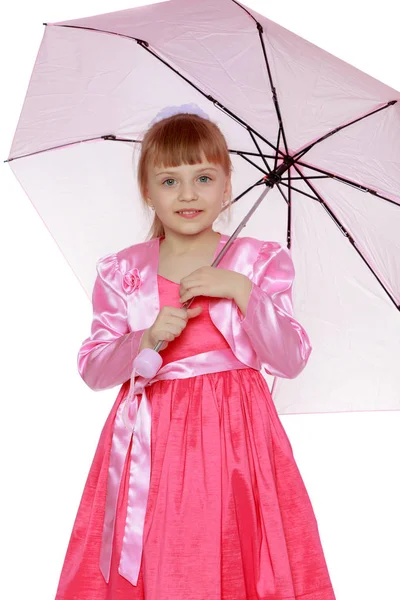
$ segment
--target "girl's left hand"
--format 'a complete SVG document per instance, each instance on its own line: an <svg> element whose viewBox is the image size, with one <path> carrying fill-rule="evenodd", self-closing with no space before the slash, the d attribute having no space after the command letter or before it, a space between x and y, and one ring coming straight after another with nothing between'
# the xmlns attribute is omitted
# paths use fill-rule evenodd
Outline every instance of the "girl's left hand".
<svg viewBox="0 0 400 600"><path fill-rule="evenodd" d="M208 266L203 266L180 280L180 301L183 303L195 296L206 296L233 299L242 278L247 277L244 275L235 271Z"/></svg>

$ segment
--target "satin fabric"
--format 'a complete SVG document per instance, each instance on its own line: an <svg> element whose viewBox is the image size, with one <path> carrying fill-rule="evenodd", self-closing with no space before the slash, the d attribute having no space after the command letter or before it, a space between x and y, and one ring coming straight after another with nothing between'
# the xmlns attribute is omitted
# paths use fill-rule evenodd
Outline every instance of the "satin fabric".
<svg viewBox="0 0 400 600"><path fill-rule="evenodd" d="M273 241L262 241L249 237L237 237L217 267L242 273L251 279L252 287L245 317L233 300L224 298L210 298L209 307L210 318L224 337L238 360L249 367L259 370L263 368L269 374L291 379L297 377L305 367L312 349L309 337L303 327L293 316L292 289L295 273L293 262L287 249ZM92 294L93 316L90 336L84 340L78 353L77 364L80 375L92 390L108 389L125 382L131 378L133 361L137 354L144 331L154 323L160 309L157 284L160 238L155 238L107 255L99 259L96 264L97 274ZM140 286L129 293L124 290L124 276L135 269L140 279ZM215 258L229 238L224 234L220 234L220 241L213 258Z"/></svg>

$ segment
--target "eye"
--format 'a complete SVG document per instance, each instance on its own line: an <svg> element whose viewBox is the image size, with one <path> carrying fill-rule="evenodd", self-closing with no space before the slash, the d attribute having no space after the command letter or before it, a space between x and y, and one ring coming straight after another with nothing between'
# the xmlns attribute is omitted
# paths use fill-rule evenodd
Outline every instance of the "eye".
<svg viewBox="0 0 400 600"><path fill-rule="evenodd" d="M167 184L166 187L171 187L168 182L173 182L176 180L173 178L168 178L162 182L162 185ZM199 179L205 178L211 181L211 179L210 177L206 175L201 175L203 176L199 176ZM207 181L204 182L207 183Z"/></svg>
<svg viewBox="0 0 400 600"><path fill-rule="evenodd" d="M164 180L162 184L163 186L166 182L171 181L176 181L172 178L167 178L169 179ZM168 184L166 187L170 187Z"/></svg>

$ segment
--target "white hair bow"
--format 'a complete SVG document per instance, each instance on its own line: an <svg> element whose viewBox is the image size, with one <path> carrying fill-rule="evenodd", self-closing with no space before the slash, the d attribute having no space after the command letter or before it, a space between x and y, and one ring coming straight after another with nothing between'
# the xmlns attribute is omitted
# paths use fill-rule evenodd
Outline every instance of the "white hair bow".
<svg viewBox="0 0 400 600"><path fill-rule="evenodd" d="M159 121L170 116L181 113L189 113L196 114L204 118L209 119L209 115L202 110L197 104L193 103L189 103L178 106L167 106L162 109L150 123L150 126Z"/></svg>

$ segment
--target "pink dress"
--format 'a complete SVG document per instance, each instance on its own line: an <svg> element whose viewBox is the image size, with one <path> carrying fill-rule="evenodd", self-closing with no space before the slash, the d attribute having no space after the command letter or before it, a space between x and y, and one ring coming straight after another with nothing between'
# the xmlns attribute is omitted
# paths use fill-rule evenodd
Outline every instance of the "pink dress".
<svg viewBox="0 0 400 600"><path fill-rule="evenodd" d="M81 499L64 562L55 600L335 600L312 506L292 452L292 448L273 403L268 386L260 371L250 368L199 375L192 378L156 381L148 387L147 395L151 403L151 476L143 539L143 553L137 587L118 573L126 513L130 462L126 460L119 494L110 578L107 584L98 567L106 493L107 472L114 418L119 405L127 394L129 382L123 384L103 428ZM189 321L182 333L161 352L163 364L210 350L226 349L230 346L208 316L208 297L200 296L190 306L203 305L203 312ZM180 307L178 284L158 275L160 308L165 305Z"/></svg>

